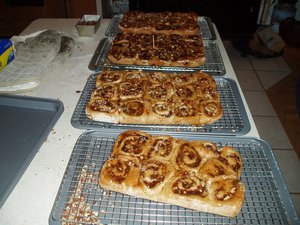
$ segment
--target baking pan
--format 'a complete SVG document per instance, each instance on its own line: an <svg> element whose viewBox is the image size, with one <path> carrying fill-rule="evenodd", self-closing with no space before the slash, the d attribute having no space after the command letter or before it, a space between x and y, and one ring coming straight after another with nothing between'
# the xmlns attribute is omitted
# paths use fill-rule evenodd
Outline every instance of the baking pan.
<svg viewBox="0 0 300 225"><path fill-rule="evenodd" d="M210 40L214 40L216 39L216 35L210 18L209 17L201 16L202 17L198 17L198 23L200 28L200 32L199 34L203 39ZM119 28L119 23L123 16L123 14L117 14L119 15L114 15L108 27L107 28L106 33L105 31L106 36L114 36L119 33L121 32Z"/></svg>
<svg viewBox="0 0 300 225"><path fill-rule="evenodd" d="M92 92L95 88L95 82L98 73L92 73L88 79L73 113L71 120L72 125L76 128L97 130L105 128L135 129L141 129L152 130L150 129L168 130L180 132L189 132L223 135L242 135L248 133L250 130L250 124L235 81L231 79L222 77L213 77L216 81L218 91L220 95L220 101L222 105L224 113L223 117L218 121L212 124L203 126L174 125L147 125L125 124L119 124L104 122L99 122L91 120L86 116L85 107L89 100Z"/></svg>
<svg viewBox="0 0 300 225"><path fill-rule="evenodd" d="M253 138L217 137L194 135L185 136L164 132L147 132L153 134L170 134L175 137L191 140L207 140L215 143L220 147L227 145L233 146L241 154L243 161L243 168L241 179L245 186L245 200L240 213L234 218L224 217L208 213L204 213L172 205L147 200L105 190L99 187L98 182L99 171L105 161L110 155L114 142L119 131L111 129L104 132L89 131L80 136L76 143L65 173L49 218L50 225L63 224L123 224L134 225L141 224L145 225L166 224L178 225L189 224L225 224L288 225L299 224L299 220L274 156L269 144L262 140Z"/></svg>
<svg viewBox="0 0 300 225"><path fill-rule="evenodd" d="M113 37L109 37L101 40L96 48L89 64L88 68L93 71L98 71L102 68L117 69L126 69L131 70L135 69L140 70L154 70L159 71L157 70L166 71L198 71L200 70L211 74L217 76L217 75L221 76L226 73L225 67L218 45L215 41L207 40L203 40L204 46L204 52L206 59L205 63L199 67L181 67L159 66L153 66L131 65L127 65L115 64L111 62L107 59L107 55L112 45Z"/></svg>
<svg viewBox="0 0 300 225"><path fill-rule="evenodd" d="M75 26L78 31L78 34L81 36L88 36L86 37L92 36L95 34L100 26L102 18L102 16L100 15L93 15L87 14L89 15L83 15L81 19L79 20Z"/></svg>
<svg viewBox="0 0 300 225"><path fill-rule="evenodd" d="M31 161L64 110L63 103L58 100L39 98L11 95L0 95L0 159L0 207L2 206L12 190L19 180Z"/></svg>

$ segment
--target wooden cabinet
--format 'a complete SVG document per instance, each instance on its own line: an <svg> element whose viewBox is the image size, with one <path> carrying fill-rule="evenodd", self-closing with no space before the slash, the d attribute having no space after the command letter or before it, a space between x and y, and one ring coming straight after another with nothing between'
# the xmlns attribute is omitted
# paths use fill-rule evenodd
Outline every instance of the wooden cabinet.
<svg viewBox="0 0 300 225"><path fill-rule="evenodd" d="M37 4L33 0L31 4L27 2L24 6L24 1L18 1L0 0L0 37L8 37L13 35L17 35L27 26L34 20L38 18L62 18L66 17L66 13L65 0L43 0L43 4Z"/></svg>
<svg viewBox="0 0 300 225"><path fill-rule="evenodd" d="M85 14L97 14L96 0L66 0L67 13L67 17L72 18L80 18Z"/></svg>

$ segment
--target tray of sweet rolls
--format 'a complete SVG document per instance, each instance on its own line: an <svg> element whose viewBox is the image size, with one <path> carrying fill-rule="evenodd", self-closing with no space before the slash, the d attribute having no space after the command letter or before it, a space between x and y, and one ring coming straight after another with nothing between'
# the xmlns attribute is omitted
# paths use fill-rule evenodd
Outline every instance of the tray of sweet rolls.
<svg viewBox="0 0 300 225"><path fill-rule="evenodd" d="M190 132L214 135L242 135L248 133L250 129L250 124L236 84L232 79L221 77L214 77L208 74L202 72L190 73L169 73L158 71L154 72L130 70L103 70L90 75L78 101L72 116L71 122L74 127L81 129L95 130L106 128L157 130L164 130L180 132ZM99 116L91 114L88 106L90 104ZM121 122L116 116L129 119L127 121ZM107 112L109 107L113 113L109 114L102 113ZM141 105L143 111L140 111L136 104ZM146 123L145 118L155 119ZM176 107L167 111L167 109L175 105ZM113 110L112 103L114 107L121 107ZM123 75L123 80L119 80L121 75ZM153 110L154 117L150 115ZM165 81L160 80L165 76ZM102 101L106 104L99 105ZM197 108L197 102L201 105ZM193 119L193 113L197 113ZM205 106L204 111L202 106Z"/></svg>
<svg viewBox="0 0 300 225"><path fill-rule="evenodd" d="M197 25L199 26L199 30L198 32L201 37L206 40L215 40L216 38L216 36L212 22L210 18L205 16L197 16L196 19ZM122 32L120 28L119 29L119 24L123 17L123 14L116 14L118 15L114 15L108 27L107 28L106 33L105 31L106 36L114 36L119 33ZM141 23L141 21L134 20L135 24L137 22ZM148 17L151 17L151 14L149 14ZM161 29L163 29L163 26L161 25L162 26ZM147 20L148 22L149 24L149 20Z"/></svg>
<svg viewBox="0 0 300 225"><path fill-rule="evenodd" d="M106 132L98 131L87 131L80 136L75 145L67 167L55 202L49 218L49 224L179 224L299 224L296 214L281 174L269 144L260 139L243 137L228 137L220 136L216 137L196 135L184 135L168 132L150 131L146 133L142 131L126 131L122 133L118 130L110 129ZM120 189L135 182L131 178L135 177L142 183L134 188L145 186L150 189L157 186L166 181L170 189L179 199L190 198L210 206L201 211L189 208L192 205L183 206L151 200L155 196L167 195L164 189L155 189L143 197L134 197L138 190L129 189L131 194L125 194L100 187L102 183L101 176L104 166L112 180L108 182L114 184ZM171 168L182 167L186 170L197 168L200 164L200 174L193 172L187 173L195 178L184 177L177 180L173 176L167 176ZM169 155L177 154L177 157L170 156L170 164L167 170L162 169ZM131 144L142 151L129 151ZM160 143L171 139L173 144L164 145ZM128 153L136 155L135 159L130 159ZM126 154L119 159L114 154ZM118 153L115 148L119 146L122 153ZM222 207L227 205L231 207L225 207L226 212L222 212ZM141 175L136 176L135 170L140 171ZM135 160L140 161L140 164L134 164ZM215 167L211 167L212 162L216 163ZM190 155L186 158L182 152ZM178 147L172 148L175 144L180 146ZM200 176L199 181L194 177ZM151 196L150 200L145 197ZM130 175L131 171L135 176ZM131 139L130 135L135 135ZM152 157L149 162L148 157ZM229 213L234 211L234 215ZM238 207L234 208L235 203Z"/></svg>

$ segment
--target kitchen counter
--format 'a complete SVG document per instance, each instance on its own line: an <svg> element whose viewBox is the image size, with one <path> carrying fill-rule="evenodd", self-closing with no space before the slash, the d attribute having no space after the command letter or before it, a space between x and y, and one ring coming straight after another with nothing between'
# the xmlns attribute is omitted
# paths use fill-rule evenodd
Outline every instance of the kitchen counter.
<svg viewBox="0 0 300 225"><path fill-rule="evenodd" d="M46 29L52 29L64 32L75 38L76 42L74 51L70 59L44 76L38 89L20 94L22 95L58 99L62 101L64 105L64 112L34 158L18 183L4 204L0 211L0 224L10 225L44 225L48 224L48 219L69 159L75 143L78 138L84 131L77 129L72 126L70 121L75 107L85 85L87 79L92 72L88 69L88 65L100 40L105 37L105 31L110 22L108 19L103 19L101 25L96 34L92 37L79 37L75 25L79 19L38 19L31 23L20 35L26 35ZM259 137L258 133L248 107L225 49L218 33L216 31L218 45L225 65L226 71L225 77L231 78L237 82L246 111L248 115L251 127L250 132L245 136L255 137Z"/></svg>

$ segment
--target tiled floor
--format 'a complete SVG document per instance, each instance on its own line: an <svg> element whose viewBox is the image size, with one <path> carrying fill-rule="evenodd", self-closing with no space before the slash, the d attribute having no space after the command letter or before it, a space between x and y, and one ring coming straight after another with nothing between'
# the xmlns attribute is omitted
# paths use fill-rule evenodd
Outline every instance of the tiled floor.
<svg viewBox="0 0 300 225"><path fill-rule="evenodd" d="M291 70L282 57L263 59L256 58L252 56L242 57L241 56L240 52L235 49L230 41L224 41L224 45L239 81L245 97L256 125L261 138L266 141L269 142L282 172L295 207L298 213L298 217L300 218L300 161L295 152L279 120L265 91L266 90L279 81L291 72Z"/></svg>

